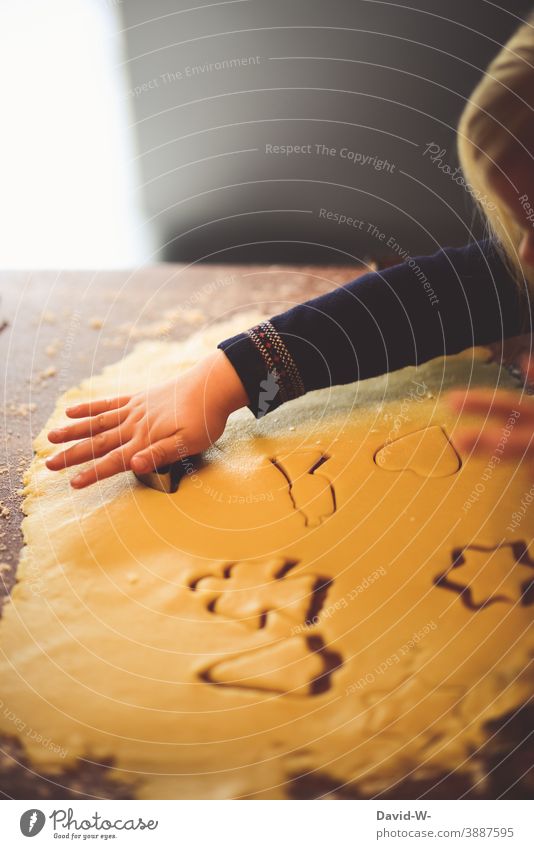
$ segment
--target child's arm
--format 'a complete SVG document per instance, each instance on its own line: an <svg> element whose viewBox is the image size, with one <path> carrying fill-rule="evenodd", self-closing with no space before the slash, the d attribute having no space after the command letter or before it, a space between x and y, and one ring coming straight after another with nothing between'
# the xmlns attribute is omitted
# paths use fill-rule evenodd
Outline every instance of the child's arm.
<svg viewBox="0 0 534 849"><path fill-rule="evenodd" d="M48 469L57 470L99 458L90 467L74 477L70 483L77 488L82 488L102 479L129 469L142 473L204 450L221 435L231 412L248 404L248 398L241 382L230 362L222 351L217 350L177 378L154 386L133 395L81 404L66 410L68 417L83 420L50 432L47 436L52 443L63 443L75 440L83 440L47 460Z"/></svg>
<svg viewBox="0 0 534 849"><path fill-rule="evenodd" d="M361 380L411 365L416 365L438 356L455 353L475 345L483 345L525 332L521 321L528 316L528 305L522 302L518 287L491 242L486 241L458 249L444 249L429 257L408 257L406 262L381 272L367 274L344 286L298 306L220 344L241 378L250 400L250 409L258 417L270 412L285 401L314 389Z"/></svg>
<svg viewBox="0 0 534 849"><path fill-rule="evenodd" d="M84 440L46 461L52 471L102 457L72 482L78 488L130 468L138 472L146 471L143 461L152 469L207 448L223 431L230 412L247 404L258 418L283 403L310 390L367 378L436 357L520 334L522 321L518 288L490 243L485 241L460 249L445 249L430 257L419 257L380 273L370 273L332 292L298 306L220 344L220 349L180 377L130 397L94 402L66 411L71 418L89 417L84 422L48 434L53 443Z"/></svg>

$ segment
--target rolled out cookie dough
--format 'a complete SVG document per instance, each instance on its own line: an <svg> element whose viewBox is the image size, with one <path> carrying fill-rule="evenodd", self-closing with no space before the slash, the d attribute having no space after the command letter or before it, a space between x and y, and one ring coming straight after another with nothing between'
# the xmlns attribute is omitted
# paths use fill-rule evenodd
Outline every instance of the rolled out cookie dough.
<svg viewBox="0 0 534 849"><path fill-rule="evenodd" d="M0 624L1 733L19 736L35 769L60 770L78 758L114 764L110 775L131 783L134 795L146 798L285 798L296 775L307 773L357 785L361 793L377 792L408 775L469 768L469 757L484 740L484 722L523 703L533 686L526 669L534 643L526 589L534 573L530 517L510 533L511 514L531 484L525 469L499 462L487 473L487 460L460 457L454 448L455 421L439 394L452 385L496 385L499 371L474 352L354 385L309 394L256 421L247 410L233 416L224 436L199 470L191 469L172 496L143 487L130 472L77 493L67 483L72 472L50 473L43 464L52 451L45 432L62 421L66 403L135 391L187 367L236 328L222 325L180 344L144 342L131 355L65 394L36 442L36 455L26 476L23 531L26 542L15 587Z"/></svg>

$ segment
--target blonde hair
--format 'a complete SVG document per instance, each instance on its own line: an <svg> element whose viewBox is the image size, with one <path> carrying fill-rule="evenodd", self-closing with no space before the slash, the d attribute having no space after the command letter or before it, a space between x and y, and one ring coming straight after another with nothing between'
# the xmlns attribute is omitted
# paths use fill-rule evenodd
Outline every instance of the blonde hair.
<svg viewBox="0 0 534 849"><path fill-rule="evenodd" d="M521 264L518 254L522 230L490 183L489 175L499 169L499 164L523 150L531 159L534 168L534 14L528 21L522 24L490 64L468 101L459 122L457 139L459 159L466 179L487 223L490 233L496 240L505 261L523 292L527 284L530 293L534 293L534 270Z"/></svg>

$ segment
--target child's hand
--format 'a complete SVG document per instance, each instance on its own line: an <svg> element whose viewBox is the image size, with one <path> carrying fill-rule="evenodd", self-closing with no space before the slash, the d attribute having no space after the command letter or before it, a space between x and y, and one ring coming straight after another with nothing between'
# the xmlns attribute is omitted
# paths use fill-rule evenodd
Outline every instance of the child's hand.
<svg viewBox="0 0 534 849"><path fill-rule="evenodd" d="M460 391L451 392L449 396L449 404L456 412L480 415L485 417L480 428L462 428L455 436L455 444L465 452L484 453L498 451L498 456L504 459L534 459L534 398L517 392L477 389L464 392ZM534 378L534 363L528 356L522 358L520 364L529 382Z"/></svg>
<svg viewBox="0 0 534 849"><path fill-rule="evenodd" d="M532 337L529 333L516 337L512 337L484 346L490 350L492 361L505 366L517 365L523 369L527 368L530 361L530 354L532 350Z"/></svg>
<svg viewBox="0 0 534 849"><path fill-rule="evenodd" d="M63 443L75 440L83 440L55 455L45 463L50 470L57 470L100 458L70 481L74 488L83 488L97 481L130 469L142 473L200 452L210 446L222 434L229 414L248 403L248 398L236 372L223 352L218 350L175 379L156 385L134 395L94 401L67 408L66 412L69 417L84 420L49 432L48 439L54 443Z"/></svg>

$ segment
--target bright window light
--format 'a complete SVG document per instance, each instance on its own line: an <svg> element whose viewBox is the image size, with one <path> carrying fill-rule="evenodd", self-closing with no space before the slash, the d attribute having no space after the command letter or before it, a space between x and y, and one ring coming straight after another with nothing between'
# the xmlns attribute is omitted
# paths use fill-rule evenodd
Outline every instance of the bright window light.
<svg viewBox="0 0 534 849"><path fill-rule="evenodd" d="M113 2L93 0L0 0L0 53L2 130L0 136L0 268L79 268L126 267L150 261L152 239L142 219L130 115L125 95L127 84L119 65L122 59L118 20Z"/></svg>

